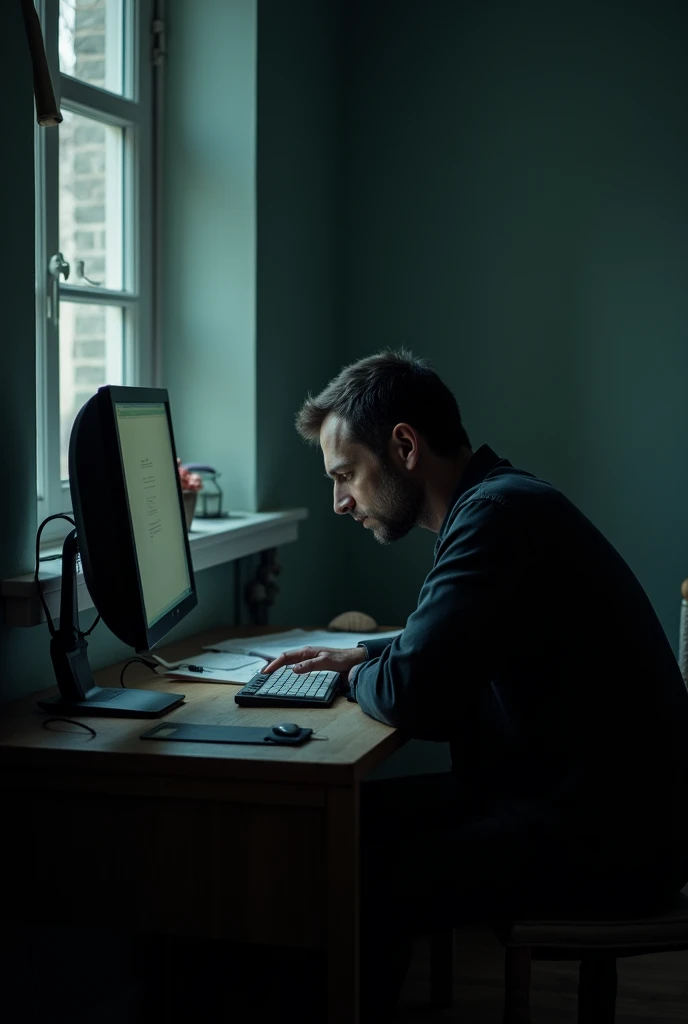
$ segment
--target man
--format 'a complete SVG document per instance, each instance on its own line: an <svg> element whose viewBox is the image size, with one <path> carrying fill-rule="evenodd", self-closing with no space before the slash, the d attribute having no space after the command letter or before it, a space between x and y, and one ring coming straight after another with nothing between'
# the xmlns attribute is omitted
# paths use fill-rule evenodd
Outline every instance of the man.
<svg viewBox="0 0 688 1024"><path fill-rule="evenodd" d="M650 602L627 564L593 524L557 489L496 455L486 444L473 452L452 393L426 364L405 353L386 352L347 366L316 398L309 397L298 414L296 428L306 440L320 444L327 474L334 480L334 512L349 515L385 545L400 539L416 525L437 533L434 562L403 632L391 642L370 640L349 651L305 648L281 655L267 670L291 663L295 672L336 669L365 713L418 738L450 742L453 780L428 777L422 807L414 811L403 797L387 816L377 807L364 822L364 880L368 902L391 927L385 942L371 914L364 918L363 971L372 1019L401 980L401 940L418 928L454 923L476 914L513 912L632 913L662 902L688 881L688 696L668 642ZM386 997L380 974L390 981Z"/></svg>

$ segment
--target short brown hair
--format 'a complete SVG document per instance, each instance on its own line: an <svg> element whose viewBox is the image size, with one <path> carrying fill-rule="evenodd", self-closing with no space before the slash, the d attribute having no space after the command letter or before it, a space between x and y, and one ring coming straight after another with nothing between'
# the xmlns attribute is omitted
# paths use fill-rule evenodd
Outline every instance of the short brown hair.
<svg viewBox="0 0 688 1024"><path fill-rule="evenodd" d="M427 362L402 349L398 351L386 350L347 366L315 397L309 395L296 417L296 429L303 438L314 444L318 442L321 427L327 416L334 413L346 423L351 440L366 445L380 457L385 457L392 429L398 422L407 422L421 433L436 454L447 457L457 455L464 446L470 447L470 441L462 423L458 405L453 394Z"/></svg>

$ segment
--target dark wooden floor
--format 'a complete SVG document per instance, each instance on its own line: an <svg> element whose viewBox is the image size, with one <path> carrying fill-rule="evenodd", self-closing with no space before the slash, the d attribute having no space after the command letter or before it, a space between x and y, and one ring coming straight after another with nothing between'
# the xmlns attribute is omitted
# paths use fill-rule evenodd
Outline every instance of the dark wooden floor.
<svg viewBox="0 0 688 1024"><path fill-rule="evenodd" d="M453 1009L439 1012L428 1008L429 976L427 943L418 941L402 997L399 1015L399 1024L442 1024L451 1020L461 1024L501 1024L503 981L503 949L488 929L466 928L455 932L454 1002ZM619 981L616 1024L663 1024L667 1022L688 1022L688 952L628 958L617 962ZM533 966L531 994L532 1024L576 1024L576 992L578 963L537 962Z"/></svg>
<svg viewBox="0 0 688 1024"><path fill-rule="evenodd" d="M135 941L130 937L94 931L89 945L82 932L63 930L35 935L15 930L0 931L0 1021L9 1024L48 1022L71 1024L245 1024L298 1020L305 1024L323 1024L325 964L303 959L298 951L281 950L269 961L267 949L259 954L226 944L154 939ZM427 941L418 941L397 1016L399 1024L501 1024L503 949L486 926L455 931L454 1003L450 1011L434 1012L429 1008L429 962ZM688 1024L688 951L620 960L616 1024L664 1024L681 1021ZM576 1024L577 963L534 963L532 987L532 1024ZM87 957L85 969L74 982L73 951ZM90 950L98 950L99 961L115 965L112 972L92 968L96 961L89 962ZM145 1009L143 978L147 980L154 999ZM163 954L164 974L158 975L156 952ZM294 998L299 1008L297 1016L291 1012Z"/></svg>

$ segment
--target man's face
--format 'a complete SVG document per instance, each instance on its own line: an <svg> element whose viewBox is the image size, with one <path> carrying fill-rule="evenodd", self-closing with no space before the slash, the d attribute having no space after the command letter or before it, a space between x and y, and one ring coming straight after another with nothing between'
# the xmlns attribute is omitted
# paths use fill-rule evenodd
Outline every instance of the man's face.
<svg viewBox="0 0 688 1024"><path fill-rule="evenodd" d="M424 504L424 492L420 485L407 477L389 460L381 460L366 446L349 440L344 424L333 414L325 419L320 432L320 442L323 453L326 475L334 480L334 511L339 514L349 514L366 528L372 530L375 539L383 545L403 538L419 521Z"/></svg>

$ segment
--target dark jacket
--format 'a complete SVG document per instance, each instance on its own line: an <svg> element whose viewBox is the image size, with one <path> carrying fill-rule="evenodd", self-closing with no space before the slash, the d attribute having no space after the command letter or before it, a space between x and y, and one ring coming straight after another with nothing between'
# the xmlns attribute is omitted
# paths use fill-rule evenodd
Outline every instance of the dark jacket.
<svg viewBox="0 0 688 1024"><path fill-rule="evenodd" d="M645 592L625 561L596 528L558 489L500 458L486 445L474 454L463 475L438 536L433 565L403 632L392 641L365 641L368 658L352 679L352 696L367 714L419 738L450 742L456 777L476 813L521 816L564 844L576 843L577 858L599 859L601 845L635 850L641 862L686 840L688 810L688 695L667 638Z"/></svg>

